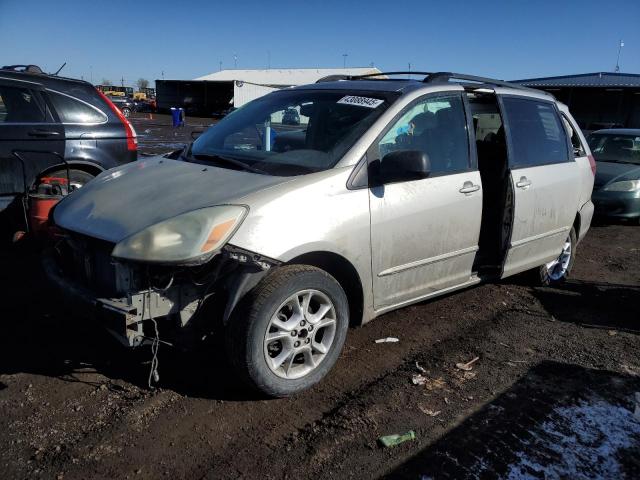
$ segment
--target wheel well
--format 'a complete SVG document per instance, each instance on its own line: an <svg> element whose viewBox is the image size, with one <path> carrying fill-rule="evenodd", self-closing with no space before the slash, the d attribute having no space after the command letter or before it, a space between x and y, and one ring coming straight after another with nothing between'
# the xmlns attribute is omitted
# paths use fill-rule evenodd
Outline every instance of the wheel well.
<svg viewBox="0 0 640 480"><path fill-rule="evenodd" d="M76 163L71 160L68 164L70 169L79 170L95 176L96 176L105 170L94 164L88 163ZM58 170L64 169L67 167L63 164L59 164L48 168L38 174L37 178L44 176L51 172Z"/></svg>
<svg viewBox="0 0 640 480"><path fill-rule="evenodd" d="M363 290L360 278L354 266L345 258L337 254L330 252L311 252L299 256L289 261L288 264L302 264L314 266L323 270L330 274L338 281L345 292L349 304L350 322L351 326L361 325L363 312Z"/></svg>

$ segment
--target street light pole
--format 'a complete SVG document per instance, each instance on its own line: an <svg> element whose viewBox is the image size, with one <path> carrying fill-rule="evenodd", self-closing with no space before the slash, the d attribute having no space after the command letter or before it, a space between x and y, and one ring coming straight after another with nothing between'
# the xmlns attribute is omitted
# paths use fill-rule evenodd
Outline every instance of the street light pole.
<svg viewBox="0 0 640 480"><path fill-rule="evenodd" d="M343 68L346 68L346 61L348 54L346 53L344 53L342 54L343 58Z"/></svg>
<svg viewBox="0 0 640 480"><path fill-rule="evenodd" d="M620 40L619 47L618 51L616 64L615 68L615 72L617 73L620 71L619 62L621 51L622 47L624 47L624 41L622 40Z"/></svg>

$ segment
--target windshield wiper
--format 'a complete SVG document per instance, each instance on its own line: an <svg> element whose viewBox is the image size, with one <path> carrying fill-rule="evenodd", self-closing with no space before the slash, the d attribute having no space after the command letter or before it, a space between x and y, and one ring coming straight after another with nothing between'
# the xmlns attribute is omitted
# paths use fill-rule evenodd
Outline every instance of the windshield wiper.
<svg viewBox="0 0 640 480"><path fill-rule="evenodd" d="M269 175L266 171L259 169L239 160L230 157L226 157L214 154L196 154L192 157L196 159L200 159L222 163L226 163L237 167L243 170L248 171L254 173L265 175Z"/></svg>

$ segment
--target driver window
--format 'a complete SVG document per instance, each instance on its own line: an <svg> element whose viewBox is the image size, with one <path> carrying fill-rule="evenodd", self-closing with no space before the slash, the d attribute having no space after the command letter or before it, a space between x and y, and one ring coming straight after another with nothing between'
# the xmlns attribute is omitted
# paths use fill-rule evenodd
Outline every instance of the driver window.
<svg viewBox="0 0 640 480"><path fill-rule="evenodd" d="M422 150L429 156L432 174L444 174L469 170L469 149L465 115L461 96L455 95L426 98L410 107L393 125L380 141L378 145L380 158L390 152L400 150Z"/></svg>

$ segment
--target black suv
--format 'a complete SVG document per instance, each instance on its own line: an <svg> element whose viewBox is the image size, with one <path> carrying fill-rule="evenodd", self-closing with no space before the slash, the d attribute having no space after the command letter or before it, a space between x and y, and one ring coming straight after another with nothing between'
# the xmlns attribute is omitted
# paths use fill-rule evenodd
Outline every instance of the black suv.
<svg viewBox="0 0 640 480"><path fill-rule="evenodd" d="M137 111L137 107L136 102L132 99L128 97L122 96L108 96L109 100L111 100L114 105L117 106L124 116L128 118L132 112Z"/></svg>
<svg viewBox="0 0 640 480"><path fill-rule="evenodd" d="M68 190L79 187L102 171L137 159L137 141L135 131L119 109L106 97L88 82L45 74L36 66L13 66L0 68L0 227L5 226L12 220L24 218L25 199L29 192L37 189L40 178L60 176L71 179Z"/></svg>

